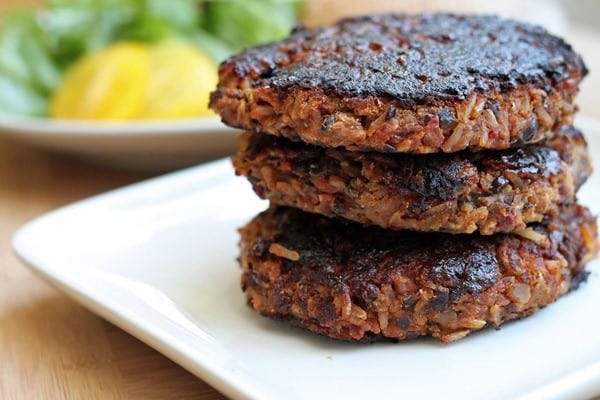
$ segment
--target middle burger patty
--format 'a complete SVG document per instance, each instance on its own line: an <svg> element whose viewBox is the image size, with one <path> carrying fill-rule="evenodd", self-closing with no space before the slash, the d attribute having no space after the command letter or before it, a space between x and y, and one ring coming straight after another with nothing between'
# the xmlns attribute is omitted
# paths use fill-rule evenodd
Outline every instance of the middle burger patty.
<svg viewBox="0 0 600 400"><path fill-rule="evenodd" d="M553 139L545 143L498 152L439 154L418 156L369 152L354 152L338 148L324 148L262 134L247 132L242 137L242 146L233 160L237 174L247 176L257 194L275 204L291 206L332 217L339 217L369 225L377 225L384 228L457 233L471 233L477 230L484 235L518 230L533 222L539 222L547 215L555 215L559 206L574 203L576 191L592 172L585 141L580 132L570 126L561 126Z"/></svg>

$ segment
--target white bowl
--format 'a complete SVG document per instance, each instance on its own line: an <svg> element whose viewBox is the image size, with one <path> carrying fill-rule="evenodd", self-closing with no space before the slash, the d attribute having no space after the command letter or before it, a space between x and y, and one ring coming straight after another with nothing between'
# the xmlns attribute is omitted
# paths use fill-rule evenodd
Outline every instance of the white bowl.
<svg viewBox="0 0 600 400"><path fill-rule="evenodd" d="M76 121L66 120L11 118L0 118L0 134L41 147L86 158L92 161L119 167L138 169L165 170L179 168L218 158L232 153L236 146L236 130L227 127L221 123L218 117L206 117L194 119L162 121L116 122Z"/></svg>

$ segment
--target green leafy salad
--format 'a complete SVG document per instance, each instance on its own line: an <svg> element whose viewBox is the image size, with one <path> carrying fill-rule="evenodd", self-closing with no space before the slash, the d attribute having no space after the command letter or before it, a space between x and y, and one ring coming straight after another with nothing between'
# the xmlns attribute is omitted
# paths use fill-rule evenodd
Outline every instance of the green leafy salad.
<svg viewBox="0 0 600 400"><path fill-rule="evenodd" d="M302 6L302 1L266 0L226 0L212 1L190 0L48 0L41 9L12 12L4 17L0 32L0 113L7 115L47 116L50 99L59 87L69 67L86 55L103 49L117 42L155 43L173 38L180 39L193 44L216 64L230 55L250 46L271 41L279 40L286 36L298 21Z"/></svg>

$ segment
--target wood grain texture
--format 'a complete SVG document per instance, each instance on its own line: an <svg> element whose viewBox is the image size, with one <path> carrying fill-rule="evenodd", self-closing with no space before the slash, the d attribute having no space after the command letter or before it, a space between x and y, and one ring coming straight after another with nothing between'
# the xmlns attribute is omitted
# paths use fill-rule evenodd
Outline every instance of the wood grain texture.
<svg viewBox="0 0 600 400"><path fill-rule="evenodd" d="M146 178L147 174L126 173L92 165L67 157L46 153L6 139L0 139L0 400L39 399L197 399L208 400L224 398L212 388L158 353L121 330L93 314L50 287L30 272L17 260L10 247L10 239L15 230L25 222L56 207L114 188Z"/></svg>

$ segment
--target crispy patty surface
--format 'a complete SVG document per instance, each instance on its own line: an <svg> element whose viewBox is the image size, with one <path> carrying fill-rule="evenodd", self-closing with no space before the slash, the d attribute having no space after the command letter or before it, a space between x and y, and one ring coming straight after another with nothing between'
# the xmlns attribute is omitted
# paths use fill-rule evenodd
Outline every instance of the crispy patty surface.
<svg viewBox="0 0 600 400"><path fill-rule="evenodd" d="M503 149L539 141L552 135L552 128L560 124L571 124L575 110L573 102L579 82L587 71L581 59L568 44L539 27L490 16L466 16L447 14L426 14L418 15L386 14L345 19L334 25L312 29L298 28L284 41L250 49L225 61L219 68L220 81L217 90L211 94L211 105L228 125L330 147L342 146L352 150L375 150L383 152L409 152L413 153L454 152L462 150Z"/></svg>
<svg viewBox="0 0 600 400"><path fill-rule="evenodd" d="M596 252L596 222L587 209L579 205L563 209L558 217L529 228L520 235L508 234L484 237L475 235L420 234L387 230L334 220L287 207L272 207L241 229L241 244L242 288L246 292L248 304L258 312L333 338L354 341L368 341L380 339L407 339L427 335L449 342L459 339L471 332L489 326L497 327L507 321L527 316L578 286L586 276L584 265Z"/></svg>
<svg viewBox="0 0 600 400"><path fill-rule="evenodd" d="M233 161L237 174L247 176L257 194L275 204L297 207L307 211L397 230L405 229L457 233L471 233L477 230L485 235L522 229L529 223L541 221L546 215L556 215L561 205L574 204L576 191L591 173L591 165L585 141L580 132L571 126L562 126L553 140L521 148L494 152L467 152L416 156L401 154L384 154L373 152L353 152L338 148L322 148L268 135L247 132L242 137L242 144Z"/></svg>

